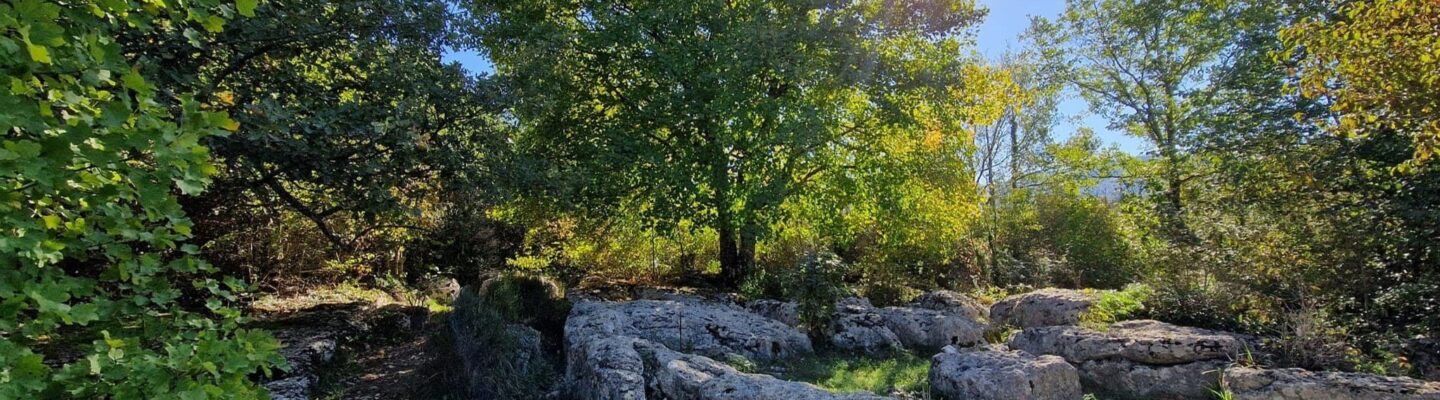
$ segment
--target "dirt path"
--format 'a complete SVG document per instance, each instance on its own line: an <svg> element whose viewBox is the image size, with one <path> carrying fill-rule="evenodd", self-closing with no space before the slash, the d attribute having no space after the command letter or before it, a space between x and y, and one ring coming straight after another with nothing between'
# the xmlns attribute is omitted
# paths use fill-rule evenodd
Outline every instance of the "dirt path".
<svg viewBox="0 0 1440 400"><path fill-rule="evenodd" d="M415 398L414 394L429 378L420 375L423 365L433 357L427 352L427 335L418 335L413 338L399 343L375 346L369 349L355 349L348 367L338 372L326 386L330 389L318 398L325 399L394 400Z"/></svg>

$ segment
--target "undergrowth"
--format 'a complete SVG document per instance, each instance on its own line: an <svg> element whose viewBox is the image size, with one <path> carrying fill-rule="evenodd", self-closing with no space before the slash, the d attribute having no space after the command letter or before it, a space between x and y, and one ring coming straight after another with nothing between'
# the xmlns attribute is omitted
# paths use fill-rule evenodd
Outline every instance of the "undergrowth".
<svg viewBox="0 0 1440 400"><path fill-rule="evenodd" d="M907 351L898 351L886 354L860 357L844 353L824 353L789 361L781 365L782 371L774 373L778 378L811 383L834 392L868 392L886 396L896 390L918 398L928 398L930 390L928 379L930 360Z"/></svg>
<svg viewBox="0 0 1440 400"><path fill-rule="evenodd" d="M1145 309L1144 304L1153 292L1150 288L1142 284L1131 284L1118 291L1097 291L1098 299L1093 305L1080 316L1082 326L1098 330L1107 330L1111 323L1131 319Z"/></svg>

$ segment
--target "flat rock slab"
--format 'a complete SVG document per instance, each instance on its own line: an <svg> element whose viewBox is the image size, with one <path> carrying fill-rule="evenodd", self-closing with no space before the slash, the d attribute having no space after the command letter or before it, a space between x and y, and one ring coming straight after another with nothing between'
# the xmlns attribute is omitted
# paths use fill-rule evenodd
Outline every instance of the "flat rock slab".
<svg viewBox="0 0 1440 400"><path fill-rule="evenodd" d="M1219 386L1220 374L1228 362L1222 361L1205 361L1174 365L1152 365L1140 364L1125 360L1092 360L1078 365L1082 387L1107 399L1162 400L1210 400L1215 398L1213 390Z"/></svg>
<svg viewBox="0 0 1440 400"><path fill-rule="evenodd" d="M1315 399L1338 400L1440 400L1440 382L1429 382L1408 378L1384 377L1370 374L1331 372L1315 372L1298 369L1279 369L1231 368L1224 371L1226 383L1236 400L1308 400Z"/></svg>
<svg viewBox="0 0 1440 400"><path fill-rule="evenodd" d="M756 361L767 361L783 359L813 352L809 339L794 328L777 321L748 312L737 306L700 302L664 300L638 300L627 302L592 301L577 303L573 308L565 327L567 349L603 338L626 336L657 342L673 349L713 357L723 357L733 353Z"/></svg>
<svg viewBox="0 0 1440 400"><path fill-rule="evenodd" d="M938 290L923 294L915 299L909 306L914 307L939 311L948 315L962 316L974 320L989 320L989 309L976 300L958 292L943 290Z"/></svg>
<svg viewBox="0 0 1440 400"><path fill-rule="evenodd" d="M1093 360L1112 359L1122 359L1141 364L1160 365L1169 365L1211 360L1234 360L1247 349L1247 341L1240 335L1197 328L1183 327L1150 320L1120 322L1112 325L1109 330L1103 332L1075 326L1057 326L1030 328L1014 335L1008 342L1010 347L1037 354L1046 354L1062 356L1071 363L1078 364Z"/></svg>
<svg viewBox="0 0 1440 400"><path fill-rule="evenodd" d="M972 352L944 352L933 357L929 377L932 390L942 398L960 400L1074 400L1083 397L1077 370L1058 356L1035 356L1022 351L977 351Z"/></svg>
<svg viewBox="0 0 1440 400"><path fill-rule="evenodd" d="M1022 328L1063 325L1074 325L1079 323L1081 315L1091 307L1098 300L1098 296L1078 290L1058 289L1050 288L1008 297L996 303L990 308L989 315L992 323L998 325L1010 325Z"/></svg>
<svg viewBox="0 0 1440 400"><path fill-rule="evenodd" d="M780 380L768 375L743 373L730 366L707 357L674 351L659 343L632 337L623 336L596 340L585 344L583 349L570 354L572 364L567 371L567 380L570 398L585 400L639 400L654 399L677 400L737 400L744 399L777 400L877 400L885 398L863 393L834 393L810 384Z"/></svg>

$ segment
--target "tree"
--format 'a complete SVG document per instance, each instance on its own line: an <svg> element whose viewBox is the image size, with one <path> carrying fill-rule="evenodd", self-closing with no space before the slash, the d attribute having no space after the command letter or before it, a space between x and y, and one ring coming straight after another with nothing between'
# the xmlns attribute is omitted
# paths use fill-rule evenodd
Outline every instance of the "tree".
<svg viewBox="0 0 1440 400"><path fill-rule="evenodd" d="M1081 91L1094 110L1110 119L1113 127L1148 140L1154 146L1158 172L1148 183L1158 186L1161 197L1159 212L1168 237L1185 241L1190 236L1183 217L1185 183L1195 177L1187 172L1188 152L1197 133L1196 127L1206 118L1211 93L1204 84L1212 67L1230 43L1229 27L1236 11L1233 2L1212 0L1200 1L1164 0L1068 0L1065 14L1054 21L1036 19L1031 34L1037 45L1053 63L1071 68L1064 78Z"/></svg>
<svg viewBox="0 0 1440 400"><path fill-rule="evenodd" d="M478 35L501 76L521 100L512 112L525 131L516 140L520 149L548 161L549 191L575 208L600 215L624 204L638 205L646 219L660 230L673 229L681 220L695 220L718 232L724 281L734 284L753 264L755 247L772 222L782 217L786 201L821 179L861 179L894 189L908 180L894 178L904 170L888 168L891 160L920 149L959 156L970 141L963 128L975 121L988 80L967 78L987 72L960 55L964 30L984 16L969 0L812 2L806 1L632 1L518 2L490 0L473 3L471 12L485 22Z"/></svg>
<svg viewBox="0 0 1440 400"><path fill-rule="evenodd" d="M155 34L183 38L177 47L198 46L236 15L253 15L256 1L163 3L126 1L89 3L26 0L0 3L0 185L6 189L0 201L0 363L0 398L259 398L265 395L248 377L280 363L275 340L262 331L240 329L240 312L230 306L244 282L215 276L213 267L194 257L197 248L184 242L193 227L177 203L177 194L194 195L204 190L215 170L202 140L239 129L236 122L223 113L203 106L196 93L158 86L150 68L157 59L131 53L117 39L122 36Z"/></svg>
<svg viewBox="0 0 1440 400"><path fill-rule="evenodd" d="M1440 22L1440 3L1432 0L1378 0L1374 1L1330 1L1336 8L1335 13L1309 18L1284 29L1280 35L1290 51L1302 55L1297 70L1301 79L1295 86L1307 97L1324 99L1336 116L1333 121L1318 120L1334 133L1345 135L1364 135L1391 130L1412 137L1415 142L1414 161L1427 162L1440 147L1440 77Z"/></svg>

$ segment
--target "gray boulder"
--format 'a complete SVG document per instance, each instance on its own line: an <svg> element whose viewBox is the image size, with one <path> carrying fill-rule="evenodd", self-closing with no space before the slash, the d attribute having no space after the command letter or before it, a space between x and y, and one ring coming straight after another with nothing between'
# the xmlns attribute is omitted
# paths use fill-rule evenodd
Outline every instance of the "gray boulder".
<svg viewBox="0 0 1440 400"><path fill-rule="evenodd" d="M992 323L996 325L1011 325L1021 328L1062 325L1074 325L1080 322L1080 316L1092 306L1099 298L1095 295L1076 290L1050 288L1008 297L992 305L989 314Z"/></svg>
<svg viewBox="0 0 1440 400"><path fill-rule="evenodd" d="M929 376L932 390L942 398L961 400L1074 400L1082 397L1080 382L1076 369L1057 356L1036 356L1020 351L976 351L972 352L947 352L933 356Z"/></svg>
<svg viewBox="0 0 1440 400"><path fill-rule="evenodd" d="M1087 361L1111 358L1117 358L1143 364L1167 365L1209 360L1236 360L1248 347L1245 337L1233 334L1196 328L1183 327L1150 320L1117 322L1104 332L1073 326L1052 326L1026 329L1010 338L1009 347L1037 354L1048 354L1061 356L1071 363L1079 364Z"/></svg>
<svg viewBox="0 0 1440 400"><path fill-rule="evenodd" d="M1086 361L1078 366L1082 386L1106 399L1166 400L1173 399L1211 399L1215 396L1212 390L1218 387L1221 371L1228 363L1223 361L1203 361L1184 364L1159 366L1142 364L1120 359Z"/></svg>
<svg viewBox="0 0 1440 400"><path fill-rule="evenodd" d="M785 302L774 300L767 300L763 299L752 301L746 304L746 309L753 313L781 322L792 327L796 327L799 325L798 304L795 302Z"/></svg>
<svg viewBox="0 0 1440 400"><path fill-rule="evenodd" d="M910 347L938 348L949 345L960 347L969 347L985 343L984 333L986 325L967 316L947 313L930 309L902 307L888 307L876 311L883 317L886 327L896 335L903 345Z"/></svg>
<svg viewBox="0 0 1440 400"><path fill-rule="evenodd" d="M839 349L863 351L871 353L902 348L902 341L892 330L888 328L886 318L872 308L854 304L848 304L839 306L834 317L830 323L830 331L828 336L832 345Z"/></svg>
<svg viewBox="0 0 1440 400"><path fill-rule="evenodd" d="M1237 400L1305 400L1316 399L1341 400L1440 400L1440 383L1423 381L1409 378L1384 377L1370 374L1331 372L1314 372L1298 369L1278 369L1232 368L1224 371L1225 380L1230 391Z"/></svg>
<svg viewBox="0 0 1440 400"><path fill-rule="evenodd" d="M945 290L938 290L923 294L911 303L911 307L935 310L950 315L956 315L966 317L973 320L985 320L989 318L989 309L976 300L957 292Z"/></svg>
<svg viewBox="0 0 1440 400"><path fill-rule="evenodd" d="M584 302L575 304L565 325L565 337L567 349L582 345L600 338L627 336L653 341L674 349L712 357L723 357L729 354L737 354L756 361L768 361L788 358L813 352L809 339L794 328L777 321L744 311L738 307L702 302L667 301L659 300L638 300L627 302Z"/></svg>

